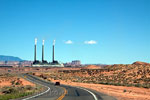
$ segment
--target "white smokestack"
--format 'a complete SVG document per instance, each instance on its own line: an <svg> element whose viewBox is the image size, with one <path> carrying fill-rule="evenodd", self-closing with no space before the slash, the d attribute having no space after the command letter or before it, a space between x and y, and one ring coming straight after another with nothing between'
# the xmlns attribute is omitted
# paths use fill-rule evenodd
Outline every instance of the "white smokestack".
<svg viewBox="0 0 150 100"><path fill-rule="evenodd" d="M37 45L37 38L35 38L35 45Z"/></svg>
<svg viewBox="0 0 150 100"><path fill-rule="evenodd" d="M55 39L53 42L53 45L55 45Z"/></svg>
<svg viewBox="0 0 150 100"><path fill-rule="evenodd" d="M46 40L43 40L43 46L45 41Z"/></svg>

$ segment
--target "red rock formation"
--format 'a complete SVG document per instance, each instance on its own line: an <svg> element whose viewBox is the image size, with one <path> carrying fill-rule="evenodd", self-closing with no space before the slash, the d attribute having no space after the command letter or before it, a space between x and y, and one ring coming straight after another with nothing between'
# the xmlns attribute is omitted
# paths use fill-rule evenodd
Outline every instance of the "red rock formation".
<svg viewBox="0 0 150 100"><path fill-rule="evenodd" d="M143 62L137 61L132 64L139 65L150 65L150 63Z"/></svg>
<svg viewBox="0 0 150 100"><path fill-rule="evenodd" d="M91 65L88 66L81 69L101 69L101 66Z"/></svg>

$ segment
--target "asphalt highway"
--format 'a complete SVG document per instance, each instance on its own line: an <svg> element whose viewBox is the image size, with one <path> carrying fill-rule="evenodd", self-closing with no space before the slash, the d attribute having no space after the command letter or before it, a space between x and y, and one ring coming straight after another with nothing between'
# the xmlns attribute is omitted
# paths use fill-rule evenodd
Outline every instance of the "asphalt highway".
<svg viewBox="0 0 150 100"><path fill-rule="evenodd" d="M25 76L27 80L28 80L35 83L40 84L46 87L46 90L42 93L40 93L36 95L29 97L27 97L21 100L116 100L115 98L96 91L84 88L78 87L73 87L68 85L70 84L66 85L55 86L54 83L48 82L40 79L34 76L29 75L27 74L22 75Z"/></svg>

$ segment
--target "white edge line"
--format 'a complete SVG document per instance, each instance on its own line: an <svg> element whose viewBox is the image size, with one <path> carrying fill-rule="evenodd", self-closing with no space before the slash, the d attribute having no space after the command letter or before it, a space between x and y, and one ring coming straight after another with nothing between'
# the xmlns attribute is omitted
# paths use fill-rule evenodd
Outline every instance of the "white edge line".
<svg viewBox="0 0 150 100"><path fill-rule="evenodd" d="M95 100L98 100L95 94L92 92L88 90L83 88L77 87L78 88L82 89L88 92L93 96Z"/></svg>
<svg viewBox="0 0 150 100"><path fill-rule="evenodd" d="M47 86L41 85L43 84L35 83L37 84L45 87L48 88L47 90L41 93L27 98L21 100L27 100L37 97L46 93L50 91L50 88ZM33 80L27 79L25 79L34 83L36 82L31 81Z"/></svg>

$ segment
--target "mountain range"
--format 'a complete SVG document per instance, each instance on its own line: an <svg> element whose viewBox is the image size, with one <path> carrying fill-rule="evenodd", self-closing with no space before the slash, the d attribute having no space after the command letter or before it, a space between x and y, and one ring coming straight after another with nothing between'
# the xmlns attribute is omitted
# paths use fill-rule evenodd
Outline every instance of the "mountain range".
<svg viewBox="0 0 150 100"><path fill-rule="evenodd" d="M0 55L0 61L24 61L22 59L18 57L10 56Z"/></svg>

